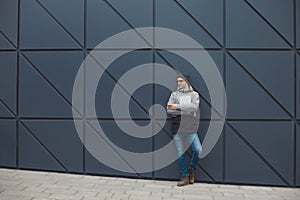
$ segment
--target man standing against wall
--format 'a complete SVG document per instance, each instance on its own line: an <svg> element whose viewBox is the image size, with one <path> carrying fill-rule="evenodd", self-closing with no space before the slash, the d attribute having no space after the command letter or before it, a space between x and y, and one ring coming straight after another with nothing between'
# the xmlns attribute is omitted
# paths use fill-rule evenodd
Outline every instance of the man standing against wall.
<svg viewBox="0 0 300 200"><path fill-rule="evenodd" d="M177 90L172 93L169 99L167 107L167 112L172 115L172 133L175 137L173 139L177 150L181 176L177 186L181 187L185 185L194 183L194 174L199 158L199 154L202 150L202 146L199 138L197 133L198 129L199 121L199 94L194 90L190 84L190 76L187 74L180 74L177 78ZM189 167L187 167L185 156L185 147L186 141L191 146L192 150L192 156L190 162Z"/></svg>

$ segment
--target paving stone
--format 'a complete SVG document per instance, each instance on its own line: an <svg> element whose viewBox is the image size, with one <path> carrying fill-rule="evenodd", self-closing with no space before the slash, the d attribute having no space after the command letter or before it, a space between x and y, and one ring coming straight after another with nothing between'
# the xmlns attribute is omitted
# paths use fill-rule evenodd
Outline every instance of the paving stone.
<svg viewBox="0 0 300 200"><path fill-rule="evenodd" d="M98 194L97 194L96 198L99 199L103 199L112 197L113 193L100 193Z"/></svg>
<svg viewBox="0 0 300 200"><path fill-rule="evenodd" d="M18 191L8 190L10 191L5 191L0 194L0 199L2 200L2 196L17 196L27 198L31 198L38 197L42 198L50 196L48 195L50 194L42 193L35 192L25 191Z"/></svg>
<svg viewBox="0 0 300 200"><path fill-rule="evenodd" d="M163 189L163 192L168 193L174 193L177 194L175 193L179 194L183 194L184 190L185 189Z"/></svg>
<svg viewBox="0 0 300 200"><path fill-rule="evenodd" d="M0 199L3 200L30 200L33 198L31 197L22 196L16 195L0 195Z"/></svg>
<svg viewBox="0 0 300 200"><path fill-rule="evenodd" d="M171 193L167 193L157 192L151 192L150 197L156 197L167 198L171 198Z"/></svg>
<svg viewBox="0 0 300 200"><path fill-rule="evenodd" d="M70 199L79 200L83 197L78 198L78 197L72 195L60 194L54 193L56 194L52 194L48 197L51 198L58 200L63 200Z"/></svg>
<svg viewBox="0 0 300 200"><path fill-rule="evenodd" d="M111 197L111 198L116 199L129 199L130 195L128 194L113 194Z"/></svg>
<svg viewBox="0 0 300 200"><path fill-rule="evenodd" d="M146 195L130 195L129 199L132 200L146 200L150 199L153 200L151 199L156 200L161 200L161 198L160 197L152 198L150 196Z"/></svg>
<svg viewBox="0 0 300 200"><path fill-rule="evenodd" d="M243 193L229 192L224 192L223 195L225 197L242 198L244 197L244 194Z"/></svg>
<svg viewBox="0 0 300 200"><path fill-rule="evenodd" d="M271 187L256 186L240 186L239 185L240 189L245 190L258 191L262 191L260 190L265 191L273 191L275 190Z"/></svg>
<svg viewBox="0 0 300 200"><path fill-rule="evenodd" d="M78 191L74 190L70 190L58 189L46 189L44 192L44 193L55 194L71 195L75 195Z"/></svg>
<svg viewBox="0 0 300 200"><path fill-rule="evenodd" d="M44 188L51 189L56 190L54 189L61 190L67 190L72 187L71 186L71 185L68 184L66 180L66 184L64 185L49 184L43 184L38 187L40 188Z"/></svg>
<svg viewBox="0 0 300 200"><path fill-rule="evenodd" d="M193 200L191 199L206 200L213 200L213 196L209 195L202 195L186 194L173 194L172 197L177 198L189 199Z"/></svg>
<svg viewBox="0 0 300 200"><path fill-rule="evenodd" d="M183 200L183 198L173 198L175 197L169 198L164 198L163 196L162 200L175 200L173 199L178 200Z"/></svg>
<svg viewBox="0 0 300 200"><path fill-rule="evenodd" d="M152 192L148 191L141 191L134 190L130 191L126 191L126 194L134 195L149 196L150 196L150 193Z"/></svg>
<svg viewBox="0 0 300 200"><path fill-rule="evenodd" d="M266 199L267 200L272 199L274 198L270 195L261 195L257 194L253 193L255 194L244 194L244 197L247 199L253 199L251 200L258 199Z"/></svg>
<svg viewBox="0 0 300 200"><path fill-rule="evenodd" d="M219 197L214 197L214 200L247 200L243 198L242 199L239 197L223 197L217 196Z"/></svg>

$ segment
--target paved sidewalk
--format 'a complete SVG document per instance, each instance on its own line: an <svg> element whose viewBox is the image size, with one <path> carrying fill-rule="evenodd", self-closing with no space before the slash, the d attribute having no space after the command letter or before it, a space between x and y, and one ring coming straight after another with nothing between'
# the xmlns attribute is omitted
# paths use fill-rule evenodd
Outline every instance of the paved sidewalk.
<svg viewBox="0 0 300 200"><path fill-rule="evenodd" d="M294 200L300 200L300 188L264 187L225 185L213 184L197 183L180 188L176 187L176 182L172 181L163 181L105 177L46 172L37 172L22 170L0 169L0 200L9 200L28 199L32 200L51 199L62 199L66 200L73 199L77 200L128 199L146 200L147 199L159 200L178 199L184 200L188 199L207 200L265 200L271 199Z"/></svg>

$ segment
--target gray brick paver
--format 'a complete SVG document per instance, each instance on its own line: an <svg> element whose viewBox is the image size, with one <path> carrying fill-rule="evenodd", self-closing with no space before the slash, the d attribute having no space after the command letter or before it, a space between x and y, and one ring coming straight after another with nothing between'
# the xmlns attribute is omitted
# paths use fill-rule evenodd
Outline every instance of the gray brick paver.
<svg viewBox="0 0 300 200"><path fill-rule="evenodd" d="M139 188L141 189L135 188L134 190L136 191L140 191L150 193L148 192L153 193L163 193L163 190L159 188Z"/></svg>
<svg viewBox="0 0 300 200"><path fill-rule="evenodd" d="M110 188L95 188L93 187L89 188L85 187L81 187L78 185L73 186L72 184L71 188L68 189L71 190L77 190L79 192L109 192L110 190Z"/></svg>
<svg viewBox="0 0 300 200"><path fill-rule="evenodd" d="M164 198L162 197L167 198L171 198L171 193L167 193L157 192L151 192L150 196L153 197L159 197Z"/></svg>
<svg viewBox="0 0 300 200"><path fill-rule="evenodd" d="M129 199L130 195L128 194L114 194L110 197L112 198L117 199Z"/></svg>
<svg viewBox="0 0 300 200"><path fill-rule="evenodd" d="M244 196L244 194L240 193L234 193L228 192L224 192L223 195L225 197L232 197L236 198L237 197L242 199Z"/></svg>
<svg viewBox="0 0 300 200"><path fill-rule="evenodd" d="M0 195L0 199L3 200L30 200L33 198L31 197L22 196L16 195Z"/></svg>
<svg viewBox="0 0 300 200"><path fill-rule="evenodd" d="M25 191L14 191L10 190L8 191L4 191L4 192L0 194L0 198L1 200L2 196L17 196L29 198L29 197L33 198L34 197L48 197L49 195L50 194L42 193L35 192Z"/></svg>
<svg viewBox="0 0 300 200"><path fill-rule="evenodd" d="M70 195L75 195L75 194L79 192L76 190L67 190L61 189L63 190L59 189L46 189L43 193L55 194Z"/></svg>
<svg viewBox="0 0 300 200"><path fill-rule="evenodd" d="M163 197L162 200L175 200L173 199L178 200L185 200L182 198L177 198L171 197L173 198L167 198Z"/></svg>
<svg viewBox="0 0 300 200"><path fill-rule="evenodd" d="M275 190L271 187L257 186L239 186L241 190L245 190L256 191L273 191Z"/></svg>
<svg viewBox="0 0 300 200"><path fill-rule="evenodd" d="M97 199L103 199L112 197L113 193L98 193L96 196Z"/></svg>
<svg viewBox="0 0 300 200"><path fill-rule="evenodd" d="M202 195L186 194L173 194L173 196L171 197L178 198L189 199L193 200L191 199L207 200L213 200L213 196L209 195Z"/></svg>
<svg viewBox="0 0 300 200"><path fill-rule="evenodd" d="M67 182L66 180L65 185L48 184L42 184L38 187L40 188L44 188L56 190L67 190L72 187L70 186L72 185L68 184L68 180Z"/></svg>
<svg viewBox="0 0 300 200"><path fill-rule="evenodd" d="M68 200L72 199L77 200L81 200L82 197L79 198L72 195L60 194L52 194L48 197L51 198L58 200Z"/></svg>
<svg viewBox="0 0 300 200"><path fill-rule="evenodd" d="M124 192L127 194L134 195L149 196L150 196L150 193L152 192L148 191L141 191L135 190L132 190Z"/></svg>
<svg viewBox="0 0 300 200"><path fill-rule="evenodd" d="M171 193L174 194L172 193L177 194L183 194L184 190L182 189L163 189L163 192L167 193Z"/></svg>
<svg viewBox="0 0 300 200"><path fill-rule="evenodd" d="M213 198L215 199L213 200L247 200L243 198L242 199L239 197L224 197L218 196Z"/></svg>

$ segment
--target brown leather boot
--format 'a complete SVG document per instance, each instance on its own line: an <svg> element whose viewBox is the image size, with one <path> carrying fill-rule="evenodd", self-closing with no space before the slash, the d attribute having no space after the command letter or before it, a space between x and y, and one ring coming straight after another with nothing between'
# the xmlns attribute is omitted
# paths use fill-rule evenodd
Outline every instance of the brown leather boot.
<svg viewBox="0 0 300 200"><path fill-rule="evenodd" d="M184 186L189 184L189 177L185 176L182 176L179 181L177 185L179 187Z"/></svg>
<svg viewBox="0 0 300 200"><path fill-rule="evenodd" d="M193 184L195 182L194 173L192 169L190 168L188 169L189 177L189 184Z"/></svg>

